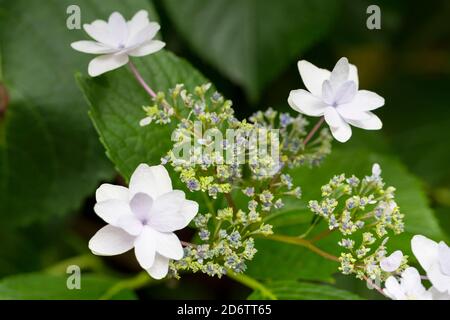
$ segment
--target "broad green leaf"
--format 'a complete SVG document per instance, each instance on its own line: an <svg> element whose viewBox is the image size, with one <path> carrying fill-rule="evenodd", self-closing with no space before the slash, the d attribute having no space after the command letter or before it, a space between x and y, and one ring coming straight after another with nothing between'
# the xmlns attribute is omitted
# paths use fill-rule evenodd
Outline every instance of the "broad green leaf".
<svg viewBox="0 0 450 320"><path fill-rule="evenodd" d="M449 93L447 89L450 84L450 77L446 76L429 78L409 77L396 77L386 84L386 96L390 97L389 103L391 107L383 111L386 116L385 130L389 132L392 144L403 161L418 175L431 185L444 186L450 185L450 150L448 143L450 136L449 128L450 124L450 110L448 106Z"/></svg>
<svg viewBox="0 0 450 320"><path fill-rule="evenodd" d="M152 103L151 98L138 83L129 70L122 68L98 78L87 78L79 77L79 83L91 107L90 114L106 150L108 156L122 175L128 179L139 164L143 162L154 165L159 164L161 159L172 146L171 135L174 128L174 123L166 125L154 124L144 127L139 126L139 121L146 116L141 107ZM165 92L179 83L184 83L189 90L208 81L185 61L166 51L161 52L139 59L135 61L136 66L144 78L155 91L161 91Z"/></svg>
<svg viewBox="0 0 450 320"><path fill-rule="evenodd" d="M70 275L64 276L60 276L36 273L20 274L5 278L0 281L0 300L90 300L99 299L119 280L99 275L91 274L85 274L81 273L81 285L80 289L68 289L67 284L67 280ZM125 300L136 299L136 295L130 290L124 290L114 296L113 299Z"/></svg>
<svg viewBox="0 0 450 320"><path fill-rule="evenodd" d="M194 50L204 59L235 82L244 87L250 99L256 102L261 91L290 64L296 59L301 58L301 54L321 39L330 28L335 16L339 2L335 0L271 0L267 1L249 0L216 0L212 1L194 0L164 0L163 3L171 19L179 31Z"/></svg>
<svg viewBox="0 0 450 320"><path fill-rule="evenodd" d="M265 287L269 290L280 300L361 300L362 298L350 292L327 285L308 283L293 281L275 281L271 282L265 283ZM247 298L250 300L257 300L264 299L264 297L259 291L255 291Z"/></svg>
<svg viewBox="0 0 450 320"><path fill-rule="evenodd" d="M81 23L87 23L97 19L106 19L116 9L129 18L138 10L146 8L154 18L154 12L146 0L121 1L117 0L98 1L90 0L49 0L44 2L37 0L22 0L12 1L0 0L0 29L1 65L0 80L8 90L11 100L4 118L0 118L0 220L4 223L25 223L67 213L76 210L87 195L92 194L100 180L109 179L113 173L87 115L87 106L75 82L73 75L76 70L86 69L88 62L93 56L73 51L70 46L71 42L87 38L82 30L69 30L66 25L68 5L78 5L81 9Z"/></svg>

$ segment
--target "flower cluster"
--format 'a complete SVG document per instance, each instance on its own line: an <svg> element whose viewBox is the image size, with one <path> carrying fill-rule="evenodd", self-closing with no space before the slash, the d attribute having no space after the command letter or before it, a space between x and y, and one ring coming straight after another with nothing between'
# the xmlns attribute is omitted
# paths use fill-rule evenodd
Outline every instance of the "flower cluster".
<svg viewBox="0 0 450 320"><path fill-rule="evenodd" d="M286 196L301 197L301 187L295 186L291 176L283 171L300 165L317 166L331 150L331 136L326 128L305 146L306 129L308 123L303 116L292 117L286 113L279 114L272 109L254 114L249 120L240 121L235 118L231 101L225 99L217 92L210 93L211 84L198 85L191 93L181 83L167 93L159 92L153 100L153 105L144 107L146 117L141 120L141 127L151 123L164 124L176 123L172 137L173 147L161 160L163 164L170 164L179 175L189 191L206 193L212 200L224 198L229 203L227 207L215 210L212 204L208 206L209 213L199 215L194 222L198 231L198 244L185 248L185 258L171 264L175 274L180 270L202 271L210 275L220 276L229 269L239 273L246 269L245 261L252 259L257 250L253 248L253 235L268 235L272 233L272 226L264 223L264 218L272 212L284 206L282 198ZM232 195L239 200L238 207L233 202Z"/></svg>
<svg viewBox="0 0 450 320"><path fill-rule="evenodd" d="M232 208L228 207L217 211L217 215L212 219L212 214L198 215L194 221L196 227L199 229L198 236L200 240L200 244L189 246L185 248L185 254L183 259L179 261L174 261L171 265L171 270L174 275L178 277L178 271L183 270L189 270L193 272L201 271L211 276L218 276L219 278L226 273L228 269L238 273L246 271L246 261L252 260L257 251L254 247L254 239L252 235L262 234L265 235L271 233L271 226L259 223L261 219L247 219L244 212L240 211L234 216ZM214 230L212 235L210 229Z"/></svg>
<svg viewBox="0 0 450 320"><path fill-rule="evenodd" d="M361 180L354 176L347 178L344 174L333 177L330 182L322 187L322 197L320 201L314 200L309 202L309 208L314 213L327 221L330 230L337 230L344 236L337 244L344 249L339 258L341 265L339 269L344 274L354 274L361 279L384 280L394 272L401 272L406 266L406 257L402 257L396 267L389 271L389 267L384 269L379 264L383 262L388 265L386 258L386 249L385 245L388 239L388 231L390 230L395 234L402 233L404 228L403 217L394 199L394 187L386 187L381 177L381 169L377 163L372 167L372 175L365 177Z"/></svg>

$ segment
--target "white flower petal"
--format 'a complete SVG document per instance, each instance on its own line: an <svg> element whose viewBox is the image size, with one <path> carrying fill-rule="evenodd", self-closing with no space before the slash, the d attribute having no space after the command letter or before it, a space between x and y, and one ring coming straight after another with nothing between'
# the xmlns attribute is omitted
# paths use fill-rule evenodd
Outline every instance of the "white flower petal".
<svg viewBox="0 0 450 320"><path fill-rule="evenodd" d="M109 225L107 225L101 229L90 239L89 244L89 248L94 254L108 256L121 254L128 251L133 248L134 242L135 237L129 234L123 230L119 228Z"/></svg>
<svg viewBox="0 0 450 320"><path fill-rule="evenodd" d="M422 295L425 291L425 289L421 283L421 278L419 273L416 268L410 267L408 267L403 271L401 281L401 285L403 289L408 295L412 295L417 296Z"/></svg>
<svg viewBox="0 0 450 320"><path fill-rule="evenodd" d="M356 84L352 81L345 81L338 87L335 93L334 100L334 101L336 105L340 105L345 104L353 100L356 93L357 93Z"/></svg>
<svg viewBox="0 0 450 320"><path fill-rule="evenodd" d="M313 95L305 90L301 89L296 90L292 90L289 95L288 100L289 105L295 110L306 115L311 116L322 116L327 106L327 105L318 98Z"/></svg>
<svg viewBox="0 0 450 320"><path fill-rule="evenodd" d="M181 213L185 200L186 202L184 192L178 190L174 190L161 196L155 200L154 204L151 211L150 218L148 224L156 230L163 232L171 232L182 229L187 225L185 216Z"/></svg>
<svg viewBox="0 0 450 320"><path fill-rule="evenodd" d="M152 278L156 279L158 280L163 278L167 275L169 267L169 259L161 255L157 254L156 254L154 263L153 264L150 268L146 269L146 270Z"/></svg>
<svg viewBox="0 0 450 320"><path fill-rule="evenodd" d="M127 22L128 26L129 36L129 38L131 38L140 31L146 27L149 23L148 12L145 10L140 10L135 14L131 20Z"/></svg>
<svg viewBox="0 0 450 320"><path fill-rule="evenodd" d="M127 54L109 54L107 55L102 55L93 59L89 64L88 68L88 72L90 76L95 77L107 72L118 68L128 63L129 59Z"/></svg>
<svg viewBox="0 0 450 320"><path fill-rule="evenodd" d="M389 297L394 300L405 300L406 296L401 287L399 283L396 279L395 277L391 276L385 281L385 289L383 289L383 292Z"/></svg>
<svg viewBox="0 0 450 320"><path fill-rule="evenodd" d="M115 39L113 35L111 34L109 30L108 23L102 20L97 20L89 24L84 24L83 27L87 34L96 41L112 47L116 47Z"/></svg>
<svg viewBox="0 0 450 320"><path fill-rule="evenodd" d="M71 43L71 47L76 50L82 52L90 54L107 54L112 53L117 51L117 49L112 48L104 44L97 42L93 41L81 40L83 41L79 41Z"/></svg>
<svg viewBox="0 0 450 320"><path fill-rule="evenodd" d="M342 117L346 120L353 120L358 121L367 120L371 118L373 114L365 111L361 111L350 108L345 107L342 105L336 107L337 110Z"/></svg>
<svg viewBox="0 0 450 320"><path fill-rule="evenodd" d="M349 73L348 80L353 81L355 83L356 87L357 90L359 85L358 71L356 66L352 64L349 64Z"/></svg>
<svg viewBox="0 0 450 320"><path fill-rule="evenodd" d="M151 22L141 30L128 39L127 47L129 48L133 48L137 46L139 46L153 39L158 31L160 30L160 26L159 24L155 22Z"/></svg>
<svg viewBox="0 0 450 320"><path fill-rule="evenodd" d="M342 105L341 107L343 107L357 111L369 111L374 110L383 106L385 102L384 98L377 94L373 92L366 90L358 90L353 99L348 103Z"/></svg>
<svg viewBox="0 0 450 320"><path fill-rule="evenodd" d="M442 240L438 245L438 252L439 262L442 272L446 275L450 276L450 249Z"/></svg>
<svg viewBox="0 0 450 320"><path fill-rule="evenodd" d="M153 205L153 200L148 194L144 193L136 193L130 202L130 207L133 213L140 221L144 221L145 222L149 220L150 216L151 209Z"/></svg>
<svg viewBox="0 0 450 320"><path fill-rule="evenodd" d="M346 121L341 117L334 107L327 107L324 114L325 120L330 127L333 137L338 141L343 143L349 140L351 136L352 132L350 127Z"/></svg>
<svg viewBox="0 0 450 320"><path fill-rule="evenodd" d="M421 235L415 235L411 241L411 245L412 251L420 264L424 270L428 272L431 266L438 261L438 244L435 242Z"/></svg>
<svg viewBox="0 0 450 320"><path fill-rule="evenodd" d="M187 226L197 214L199 209L199 206L197 202L189 200L185 200L180 210L180 213L184 216L186 225Z"/></svg>
<svg viewBox="0 0 450 320"><path fill-rule="evenodd" d="M104 182L96 191L96 201L99 202L114 199L125 201L129 201L129 191L127 187L122 186L105 183Z"/></svg>
<svg viewBox="0 0 450 320"><path fill-rule="evenodd" d="M441 269L439 263L434 263L429 267L427 271L427 275L429 279L432 284L438 291L442 292L446 292L450 293L450 276L444 274Z"/></svg>
<svg viewBox="0 0 450 320"><path fill-rule="evenodd" d="M117 226L117 221L123 216L133 216L129 205L127 201L115 199L109 199L111 200L102 201L95 204L94 209L95 213L107 223L112 225Z"/></svg>
<svg viewBox="0 0 450 320"><path fill-rule="evenodd" d="M147 193L150 196L155 200L161 195L166 193L172 191L172 185L170 177L167 171L164 166L160 165L151 167L146 164L140 164L136 169L133 174L130 180L129 188L132 195L133 195L139 192Z"/></svg>
<svg viewBox="0 0 450 320"><path fill-rule="evenodd" d="M398 250L394 252L389 256L381 260L380 265L381 269L387 272L393 272L399 268L401 264L403 257L403 253L399 250Z"/></svg>
<svg viewBox="0 0 450 320"><path fill-rule="evenodd" d="M344 57L341 57L343 58L339 59L332 71L329 79L331 84L333 88L336 88L346 81L348 80L350 67L349 66L348 59Z"/></svg>
<svg viewBox="0 0 450 320"><path fill-rule="evenodd" d="M137 57L145 56L156 52L162 49L165 45L165 43L161 41L157 40L151 40L151 41L136 48L127 52L130 56Z"/></svg>
<svg viewBox="0 0 450 320"><path fill-rule="evenodd" d="M436 289L435 287L431 287L428 291L430 293L431 293L433 301L434 300L450 300L450 294L445 292L441 292Z"/></svg>
<svg viewBox="0 0 450 320"><path fill-rule="evenodd" d="M302 79L305 86L313 95L317 97L321 97L322 91L322 85L324 81L330 79L330 71L323 69L317 67L305 60L298 61L298 68Z"/></svg>
<svg viewBox="0 0 450 320"><path fill-rule="evenodd" d="M347 122L353 126L363 129L368 130L378 130L382 128L382 123L381 121L376 115L369 111L367 111L364 116L361 116L362 120L358 120L346 119Z"/></svg>
<svg viewBox="0 0 450 320"><path fill-rule="evenodd" d="M178 260L182 258L184 254L183 248L180 241L177 236L173 233L166 233L154 231L154 236L156 244L156 251L163 256L171 259Z"/></svg>
<svg viewBox="0 0 450 320"><path fill-rule="evenodd" d="M136 239L134 244L136 257L139 263L142 268L146 269L150 268L154 264L156 251L156 247L155 232L151 227L145 226L140 235Z"/></svg>
<svg viewBox="0 0 450 320"><path fill-rule="evenodd" d="M122 216L120 217L115 225L126 231L128 233L134 236L138 236L142 232L143 226L142 222L134 216L132 215L125 215L127 216Z"/></svg>
<svg viewBox="0 0 450 320"><path fill-rule="evenodd" d="M128 36L128 26L126 21L122 15L118 12L113 12L110 16L108 22L108 27L109 31L114 37L114 41L117 47L124 46L126 45L126 43Z"/></svg>

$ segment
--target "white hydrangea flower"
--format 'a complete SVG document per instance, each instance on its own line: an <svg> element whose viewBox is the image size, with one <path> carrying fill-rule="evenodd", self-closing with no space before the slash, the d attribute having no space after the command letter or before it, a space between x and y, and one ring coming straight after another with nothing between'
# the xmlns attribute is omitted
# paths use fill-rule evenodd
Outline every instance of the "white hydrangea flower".
<svg viewBox="0 0 450 320"><path fill-rule="evenodd" d="M412 238L411 243L412 250L417 259L422 267L426 272L429 279L435 289L442 293L450 294L450 248L442 241L438 243L421 235L417 235Z"/></svg>
<svg viewBox="0 0 450 320"><path fill-rule="evenodd" d="M86 40L74 42L71 45L75 50L90 54L101 54L89 62L88 71L89 75L94 77L123 66L129 62L129 56L135 57L139 57L154 53L160 50L165 46L164 42L153 39L160 28L159 23L149 21L148 12L143 9L135 14L131 20L127 22L121 14L117 12L111 14L108 21L96 20L90 24L84 24L84 29L94 41L90 41Z"/></svg>
<svg viewBox="0 0 450 320"><path fill-rule="evenodd" d="M184 192L172 189L172 184L167 170L161 165L151 167L145 164L140 164L136 169L131 178L129 188L108 184L103 184L96 190L96 198L97 202L94 208L96 214L108 224L96 233L89 242L89 247L94 254L108 256L122 254L134 248L136 257L140 265L155 279L160 279L166 276L170 259L178 260L182 258L184 253L181 243L174 231L185 228L198 212L198 205L195 201L186 200Z"/></svg>
<svg viewBox="0 0 450 320"><path fill-rule="evenodd" d="M410 267L404 270L399 281L393 276L390 276L385 283L385 287L383 291L388 297L394 300L432 300L433 298L432 293L425 288L422 284L420 275L418 271L414 267Z"/></svg>
<svg viewBox="0 0 450 320"><path fill-rule="evenodd" d="M289 105L295 110L309 116L324 116L325 120L330 127L332 133L335 139L341 142L345 142L350 139L352 132L350 125L367 130L377 130L382 128L382 121L374 114L371 111L384 105L384 98L373 92L365 90L358 90L358 79L357 68L353 65L349 64L348 59L344 57L337 62L332 72L319 68L304 60L298 62L298 68L305 86L309 91L301 89L291 91L288 100Z"/></svg>
<svg viewBox="0 0 450 320"><path fill-rule="evenodd" d="M394 252L389 256L384 258L380 261L380 266L383 271L388 272L393 272L397 270L400 266L402 262L403 258L403 254L402 251L398 250Z"/></svg>

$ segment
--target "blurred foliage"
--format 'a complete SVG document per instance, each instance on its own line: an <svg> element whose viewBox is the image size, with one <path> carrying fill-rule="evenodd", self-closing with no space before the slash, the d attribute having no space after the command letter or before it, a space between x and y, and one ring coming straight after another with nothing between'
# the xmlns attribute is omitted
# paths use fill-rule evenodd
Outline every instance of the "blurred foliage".
<svg viewBox="0 0 450 320"><path fill-rule="evenodd" d="M83 31L66 29L66 9L69 4L78 4L81 8L83 24L98 18L104 19L116 9L128 17L144 7L155 20L159 16L167 48L189 61L192 65L165 51L135 62L157 90L164 90L181 81L192 86L209 78L221 92L234 101L234 107L240 119L257 110L270 106L288 112L286 98L290 90L303 87L296 65L297 60L306 59L321 67L331 68L340 56L347 56L359 69L361 87L376 91L386 98L386 106L377 111L385 125L381 132L362 132L356 128L351 141L344 145L334 144L334 152L321 169L295 171L296 182L303 187L304 199L290 203L273 222L279 232L296 235L304 232L310 223L311 216L301 215L307 201L317 196L321 186L335 173L366 175L375 161L381 164L385 180L396 187L399 205L406 216L406 234L390 240L392 246L408 252L411 234L421 233L436 239L450 239L450 150L448 143L450 136L450 24L450 1L423 2L416 1L322 0L318 1L194 0L123 0L46 0L0 0L0 82L11 98L6 110L0 105L0 276L9 276L0 281L0 298L99 298L114 284L114 280L93 274L83 276L84 293L65 290L66 275L36 273L60 260L87 252L87 240L101 223L93 214L90 197L101 180L112 180L114 173L87 115L88 106L73 77L75 71L85 72L89 56L74 52L68 43L86 37ZM139 134L136 120L141 117L140 108L148 99L126 70L118 70L98 79L77 78L91 106L91 116L109 158L126 180L142 157L157 161L162 154L164 130L146 128ZM336 276L337 264L327 261L303 248L260 239L257 244L259 252L247 271L282 298L346 299L355 297L379 298L361 282L350 277ZM137 292L143 298L245 298L248 290L227 279L217 280L195 275L178 282L167 282ZM382 30L366 29L366 7L371 4L379 4L382 14ZM106 264L114 270L136 273L134 261L108 259ZM336 253L336 238L332 236L317 242L322 249ZM126 290L115 298L135 298L134 293ZM316 280L326 284L301 283L296 280ZM249 298L258 298L260 293L254 292ZM4 103L4 94L0 93L0 103Z"/></svg>

